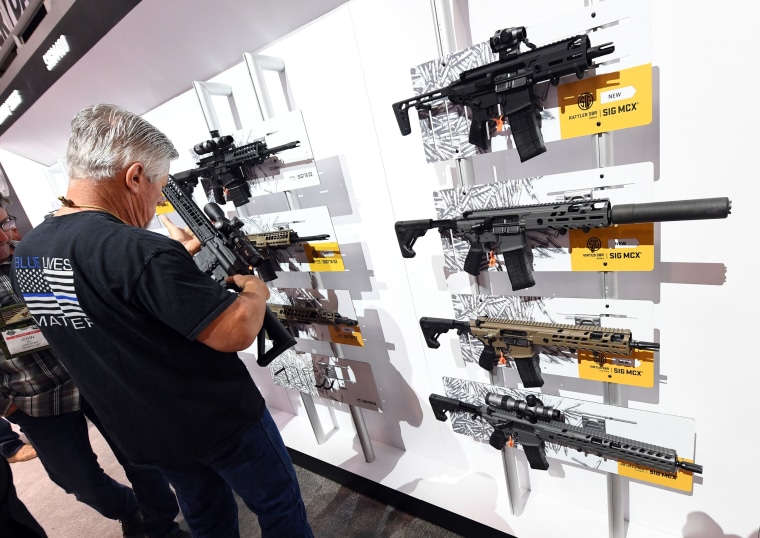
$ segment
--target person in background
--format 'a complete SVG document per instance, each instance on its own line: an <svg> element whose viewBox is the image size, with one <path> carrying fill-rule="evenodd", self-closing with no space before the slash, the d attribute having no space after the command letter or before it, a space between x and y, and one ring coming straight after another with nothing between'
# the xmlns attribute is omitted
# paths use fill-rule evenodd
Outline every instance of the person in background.
<svg viewBox="0 0 760 538"><path fill-rule="evenodd" d="M12 428L10 423L3 418L0 418L0 455L6 459L10 463L14 463L28 461L37 457L35 449L29 444L24 442L16 432Z"/></svg>
<svg viewBox="0 0 760 538"><path fill-rule="evenodd" d="M157 465L174 487L182 510L195 538L238 537L237 507L233 490L257 516L263 537L312 537L295 471L279 431L247 369L235 352L249 348L262 328L269 288L257 276L236 274L226 279L241 292L227 291L199 269L181 242L147 229L163 199L162 189L168 181L170 162L179 156L169 138L144 119L115 105L103 104L84 108L72 120L67 156L70 180L63 207L26 235L17 248L12 271L14 286L81 391L125 455L135 464Z"/></svg>
<svg viewBox="0 0 760 538"><path fill-rule="evenodd" d="M59 361L52 349L42 346L35 351L17 356L6 356L0 351L0 414L18 426L35 449L42 464L51 480L105 517L121 521L123 536L131 538L161 538L190 536L174 521L179 513L177 499L165 477L155 468L134 466L124 456L104 429L98 417L82 398L66 369ZM15 218L7 213L6 207L12 202L0 194L0 303L0 307L24 304L12 288L9 276L15 252L11 240L18 241L22 238L15 227ZM98 462L89 440L87 417L97 427L121 464L134 489L119 483L105 473Z"/></svg>
<svg viewBox="0 0 760 538"><path fill-rule="evenodd" d="M47 538L46 534L37 521L17 495L13 481L12 469L7 461L0 459L0 536L10 538Z"/></svg>

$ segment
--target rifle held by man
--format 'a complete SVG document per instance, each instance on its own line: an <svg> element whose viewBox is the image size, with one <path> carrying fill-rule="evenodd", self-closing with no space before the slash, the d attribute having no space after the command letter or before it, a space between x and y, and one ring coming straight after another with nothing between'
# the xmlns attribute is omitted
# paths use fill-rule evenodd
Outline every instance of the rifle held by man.
<svg viewBox="0 0 760 538"><path fill-rule="evenodd" d="M523 384L526 388L541 387L545 383L541 376L539 352L542 347L553 347L573 350L584 350L603 355L630 356L634 350L659 350L659 343L634 341L630 330L583 325L570 325L481 317L468 321L427 317L422 317L419 323L428 347L436 349L440 346L439 336L454 328L458 335L469 334L483 343L484 349L479 358L479 365L489 372L507 357L511 357L514 361Z"/></svg>
<svg viewBox="0 0 760 538"><path fill-rule="evenodd" d="M594 60L599 57L610 54L615 50L610 42L592 48L588 35L577 35L539 48L528 41L525 27L515 27L496 31L489 41L490 49L499 56L498 61L462 72L458 80L443 88L395 103L392 107L402 135L408 135L411 131L408 108L429 109L432 101L448 98L452 103L469 107L472 115L469 136L470 143L484 150L489 149L491 127L506 116L522 163L546 151L541 131L541 106L533 93L534 85L549 80L555 87L563 76L574 75L581 79L589 69L596 67ZM531 50L523 52L519 51L522 43Z"/></svg>
<svg viewBox="0 0 760 538"><path fill-rule="evenodd" d="M680 471L702 474L703 466L680 459L675 450L612 435L566 423L562 412L542 403L535 395L528 395L524 401L509 396L487 393L485 399L485 405L479 406L431 393L429 400L438 421L447 421L446 413L462 412L487 421L494 429L488 444L501 451L506 444L518 444L522 446L531 468L547 470L550 465L546 457L545 443L551 443L607 459L634 464L674 476Z"/></svg>
<svg viewBox="0 0 760 538"><path fill-rule="evenodd" d="M190 192L182 188L171 176L162 192L196 237L201 243L200 251L193 257L197 266L221 285L226 285L225 277L236 274L255 274L254 269L266 267L266 262L236 225L228 220L219 206L213 203L206 204L206 213L214 220L214 224L203 214L193 200ZM291 334L270 309L266 308L262 329L257 338L258 351L257 362L260 366L265 366L296 343ZM274 273L266 271L259 276L266 281L274 279ZM272 348L265 352L265 340L267 335L272 342Z"/></svg>
<svg viewBox="0 0 760 538"><path fill-rule="evenodd" d="M413 247L417 239L435 227L441 233L450 232L467 240L471 244L464 263L464 270L474 276L479 276L486 254L502 254L513 291L534 287L532 255L526 236L526 232L554 230L563 235L570 229L580 229L584 231L621 224L693 220L722 219L730 215L731 201L726 197L648 203L612 205L609 199L574 201L469 211L465 211L461 217L438 220L412 220L395 222L395 229L402 256L409 259L416 255Z"/></svg>

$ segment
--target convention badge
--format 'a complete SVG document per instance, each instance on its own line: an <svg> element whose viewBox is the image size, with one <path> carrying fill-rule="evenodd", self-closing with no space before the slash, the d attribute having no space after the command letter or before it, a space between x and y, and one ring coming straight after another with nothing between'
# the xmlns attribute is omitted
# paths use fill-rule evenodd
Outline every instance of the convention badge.
<svg viewBox="0 0 760 538"><path fill-rule="evenodd" d="M0 308L0 317L2 341L0 345L0 349L6 359L15 357L49 348L48 343L25 305L15 304Z"/></svg>

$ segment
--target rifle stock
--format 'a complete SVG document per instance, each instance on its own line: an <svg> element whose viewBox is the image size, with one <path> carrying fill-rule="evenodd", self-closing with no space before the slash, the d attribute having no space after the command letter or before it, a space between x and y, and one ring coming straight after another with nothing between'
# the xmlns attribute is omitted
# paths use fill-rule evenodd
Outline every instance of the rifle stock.
<svg viewBox="0 0 760 538"><path fill-rule="evenodd" d="M429 401L434 412L436 419L440 421L446 421L448 417L445 413L450 412L457 412L461 411L470 413L474 416L480 416L481 410L479 406L474 405L454 399L435 394L431 394L429 397Z"/></svg>

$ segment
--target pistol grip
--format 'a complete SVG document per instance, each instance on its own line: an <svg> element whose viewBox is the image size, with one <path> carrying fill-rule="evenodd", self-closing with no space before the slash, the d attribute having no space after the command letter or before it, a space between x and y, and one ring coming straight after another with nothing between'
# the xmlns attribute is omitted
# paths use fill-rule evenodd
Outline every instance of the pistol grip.
<svg viewBox="0 0 760 538"><path fill-rule="evenodd" d="M498 363L498 359L496 355L495 349L493 346L485 345L483 351L480 356L478 364L482 368L490 372Z"/></svg>
<svg viewBox="0 0 760 538"><path fill-rule="evenodd" d="M480 269L483 261L484 253L479 244L471 245L465 260L463 268L469 275L477 276L481 273Z"/></svg>
<svg viewBox="0 0 760 538"><path fill-rule="evenodd" d="M472 107L472 116L468 140L468 142L485 151L490 149L490 131L488 115L486 109Z"/></svg>
<svg viewBox="0 0 760 538"><path fill-rule="evenodd" d="M402 136L405 136L411 133L411 129L409 117L408 108L405 102L400 102L392 105L393 111L397 121Z"/></svg>

